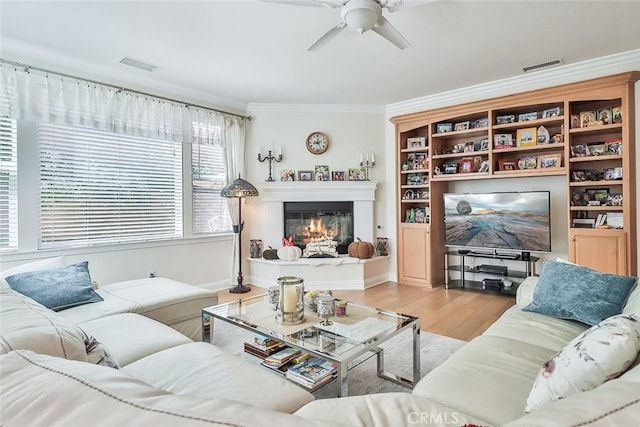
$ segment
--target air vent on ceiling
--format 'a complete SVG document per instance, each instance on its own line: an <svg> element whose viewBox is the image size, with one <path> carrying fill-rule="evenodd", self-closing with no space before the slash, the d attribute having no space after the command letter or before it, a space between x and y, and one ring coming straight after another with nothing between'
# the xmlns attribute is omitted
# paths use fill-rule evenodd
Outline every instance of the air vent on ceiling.
<svg viewBox="0 0 640 427"><path fill-rule="evenodd" d="M522 68L524 72L528 72L550 67L563 64L563 59L557 59L529 66L527 66Z"/></svg>
<svg viewBox="0 0 640 427"><path fill-rule="evenodd" d="M153 72L160 68L157 66L140 61L127 57L125 57L119 61L120 63L147 71L152 72Z"/></svg>

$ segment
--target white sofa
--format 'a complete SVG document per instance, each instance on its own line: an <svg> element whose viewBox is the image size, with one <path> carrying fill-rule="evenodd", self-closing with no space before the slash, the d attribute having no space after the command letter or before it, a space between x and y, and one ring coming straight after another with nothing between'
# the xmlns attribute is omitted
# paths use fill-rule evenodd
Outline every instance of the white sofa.
<svg viewBox="0 0 640 427"><path fill-rule="evenodd" d="M462 425L466 423L499 426L551 426L598 425L617 426L636 425L640 417L640 363L620 377L606 382L593 390L552 402L540 409L526 415L525 406L535 378L542 366L574 338L589 328L582 323L558 319L520 309L531 302L538 278L527 278L519 288L515 306L509 309L480 336L472 340L418 382L411 394L382 394L318 400L304 406L296 414L310 419L338 420L354 426L420 425L420 419L424 425ZM622 311L626 314L640 313L640 287L635 288Z"/></svg>
<svg viewBox="0 0 640 427"><path fill-rule="evenodd" d="M508 426L633 425L640 415L640 366L635 366L620 377L595 388L551 403L529 414L524 412L527 397L540 367L571 340L586 329L585 325L520 310L531 300L537 279L526 279L518 290L517 305L510 309L481 336L471 341L418 383L412 393L391 393L318 400L314 401L310 394L279 377L225 353L209 343L195 342L158 322L136 314L120 313L85 321L80 326L107 344L121 363L121 370L88 363L77 324L70 321L71 316L55 313L6 288L1 289L1 348L8 353L0 356L0 425L70 426L90 424L181 425L288 426L313 425L340 426L462 425L467 424ZM635 288L624 309L624 313L640 313L640 289ZM28 350L17 350L6 343L19 342Z"/></svg>
<svg viewBox="0 0 640 427"><path fill-rule="evenodd" d="M287 381L207 343L194 342L193 338L201 339L201 308L218 303L215 292L161 278L154 278L111 284L97 291L105 300L55 312L11 289L4 280L0 280L0 362L1 394L0 425L80 425L86 422L77 417L82 411L68 409L84 402L91 407L94 401L99 414L111 407L108 402L85 393L87 389L98 390L98 395L107 396L136 407L152 396L167 396L159 401L170 401L170 397L188 402L190 398L204 402L206 408L225 407L234 406L230 402L246 402L258 412L291 413L314 399L311 394ZM91 363L93 358L87 347L88 337L94 337L108 349L108 355L117 360L120 370ZM41 395L52 393L57 397L42 400L42 406L36 405L42 413L42 421L34 417L33 403ZM121 415L105 413L105 425L114 425ZM204 417L217 422L226 419L214 411ZM83 398L78 399L73 392L61 393L68 388L79 387ZM172 403L164 408L170 412L179 408ZM50 264L36 264L43 268L54 267ZM69 411L58 420L57 415Z"/></svg>

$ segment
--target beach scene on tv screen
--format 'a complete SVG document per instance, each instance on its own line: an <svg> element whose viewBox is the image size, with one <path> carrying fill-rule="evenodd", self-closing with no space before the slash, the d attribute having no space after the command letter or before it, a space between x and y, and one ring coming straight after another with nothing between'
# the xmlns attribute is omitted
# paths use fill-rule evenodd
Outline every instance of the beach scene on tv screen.
<svg viewBox="0 0 640 427"><path fill-rule="evenodd" d="M551 250L550 245L550 225L549 192L524 192L518 193L456 194L445 194L444 198L445 212L445 244L453 246L464 246L480 248L509 249L547 252Z"/></svg>

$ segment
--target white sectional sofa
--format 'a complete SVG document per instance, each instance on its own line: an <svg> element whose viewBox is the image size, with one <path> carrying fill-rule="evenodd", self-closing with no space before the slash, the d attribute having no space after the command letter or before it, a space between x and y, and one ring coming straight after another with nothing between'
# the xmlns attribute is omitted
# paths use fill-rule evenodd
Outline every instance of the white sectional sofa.
<svg viewBox="0 0 640 427"><path fill-rule="evenodd" d="M529 414L525 413L527 398L541 366L586 329L587 325L522 310L531 300L538 279L530 277L519 287L516 305L510 309L482 335L471 341L418 383L412 393L390 393L317 400L312 395L281 378L230 355L208 343L196 342L162 323L139 314L112 312L114 302L106 299L101 316L88 315L90 304L74 313L55 313L4 286L0 288L0 352L7 353L0 356L0 423L4 426L148 425L305 426L371 426L386 427L425 425L565 426L632 425L640 418L640 368L637 364L621 376L590 390L551 402ZM80 329L106 344L120 364L121 370L89 363ZM629 297L623 312L640 314L640 289L636 288ZM216 298L211 294L199 302L194 304L210 305ZM148 308L141 304L139 310L159 312L153 302Z"/></svg>

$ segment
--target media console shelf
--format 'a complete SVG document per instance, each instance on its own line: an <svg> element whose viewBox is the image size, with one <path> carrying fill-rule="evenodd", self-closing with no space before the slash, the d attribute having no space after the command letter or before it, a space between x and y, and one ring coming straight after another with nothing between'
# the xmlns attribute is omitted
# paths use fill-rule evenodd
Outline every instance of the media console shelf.
<svg viewBox="0 0 640 427"><path fill-rule="evenodd" d="M520 259L519 255L514 255L509 258L505 258L506 254L494 253L481 254L477 252L461 253L457 251L447 251L445 255L445 283L446 289L465 289L487 291L511 295L515 295L518 287L525 278L536 274L536 264L539 258L532 255L528 260ZM507 282L511 282L511 286L506 287L498 284ZM452 258L458 261L451 264Z"/></svg>

